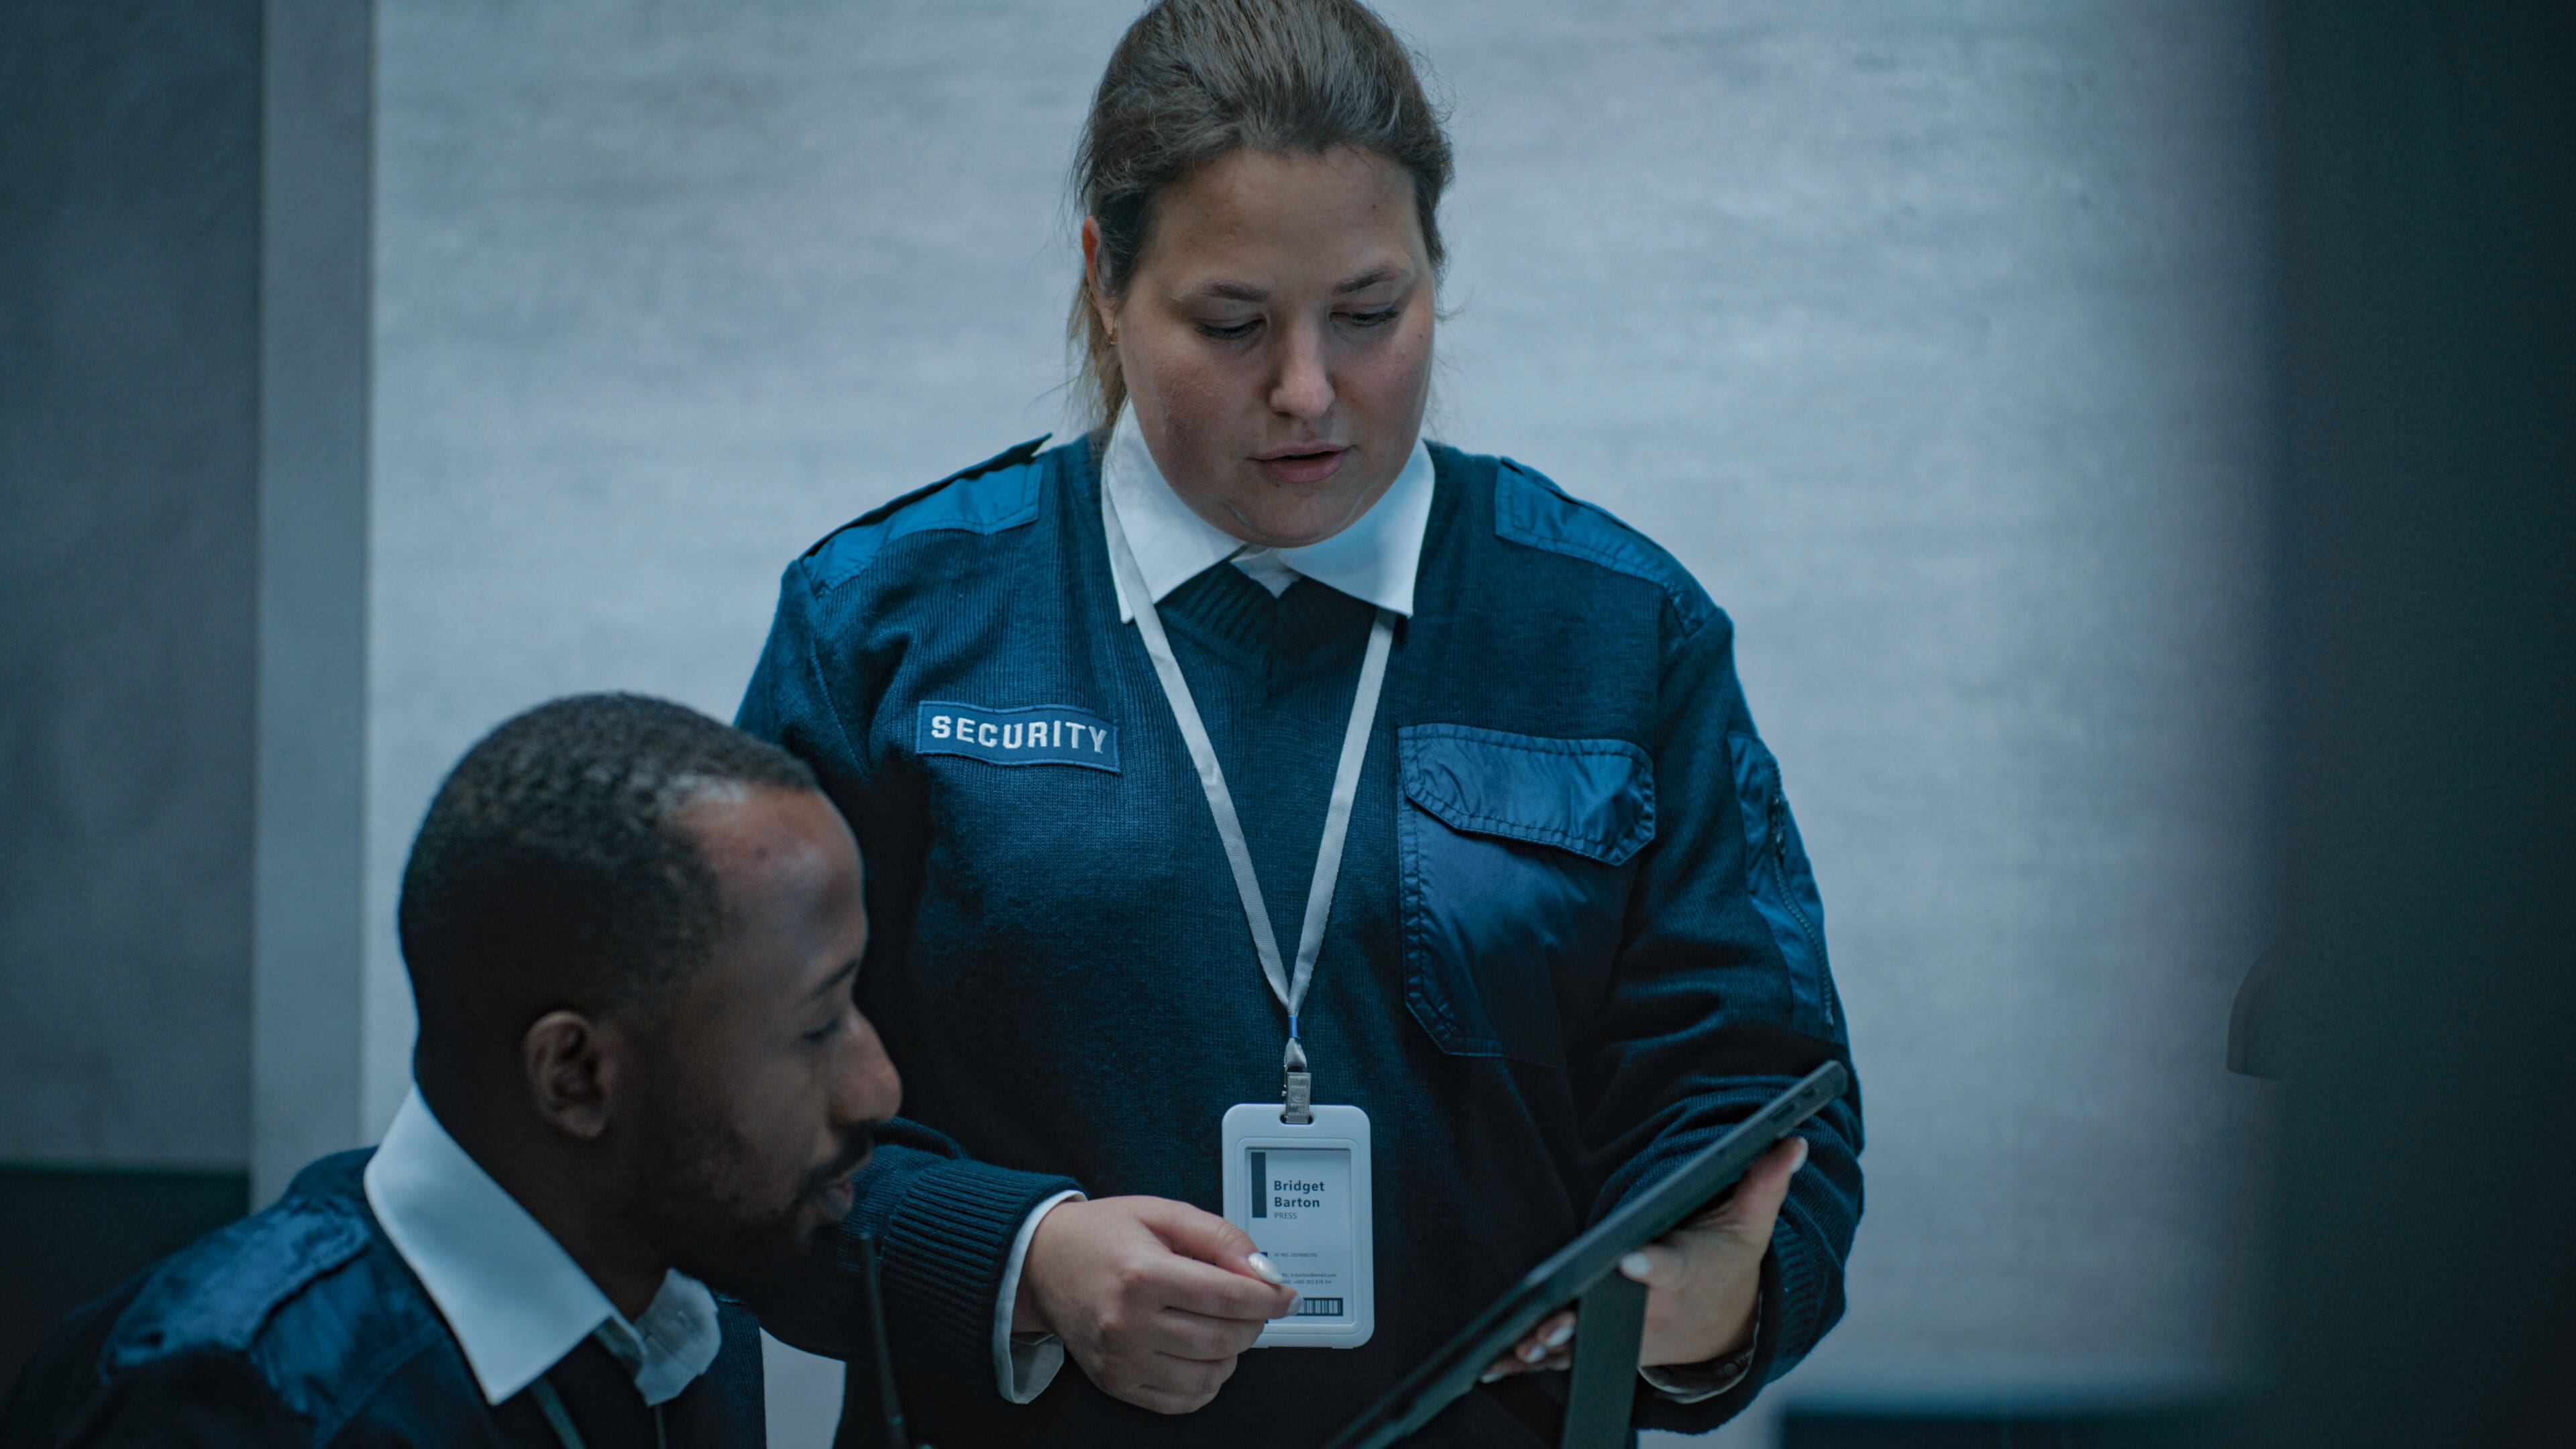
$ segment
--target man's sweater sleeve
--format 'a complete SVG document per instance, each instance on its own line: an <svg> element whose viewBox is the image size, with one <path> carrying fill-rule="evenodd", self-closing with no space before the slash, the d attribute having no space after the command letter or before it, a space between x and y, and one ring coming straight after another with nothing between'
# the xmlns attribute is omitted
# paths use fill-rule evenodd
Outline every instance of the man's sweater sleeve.
<svg viewBox="0 0 2576 1449"><path fill-rule="evenodd" d="M907 1368L977 1385L1000 1398L991 1360L997 1297L1012 1245L1025 1219L1041 1202L1080 1185L1063 1177L1012 1170L971 1159L946 1135L900 1118L881 1127L876 1154L857 1180L854 1207L843 1229L839 1275L829 1294L762 1315L774 1334L803 1349L847 1358L858 1342L855 1253L863 1230L876 1241L880 1285L893 1357ZM825 606L855 616L853 599L820 597L801 561L787 569L771 633L737 716L737 726L780 745L807 763L851 825L865 864L872 955L904 937L919 884L922 829L918 801L879 780L867 749L867 724L891 658L877 656L863 638L835 639L827 654L817 614Z"/></svg>
<svg viewBox="0 0 2576 1449"><path fill-rule="evenodd" d="M1730 621L1711 605L1695 630L1670 612L1655 766L1658 836L1644 853L1611 986L1578 1051L1586 1066L1585 1139L1603 1184L1593 1207L1596 1220L1656 1181L1805 1072L1828 1059L1849 1060L1847 1038L1824 956L1821 906L1770 755L1756 734L1733 670ZM1636 1408L1640 1426L1703 1433L1743 1409L1761 1387L1799 1362L1842 1314L1843 1266L1861 1212L1861 1121L1857 1086L1802 1127L1812 1155L1793 1180L1763 1266L1754 1360L1741 1381L1723 1394L1686 1404L1641 1385Z"/></svg>

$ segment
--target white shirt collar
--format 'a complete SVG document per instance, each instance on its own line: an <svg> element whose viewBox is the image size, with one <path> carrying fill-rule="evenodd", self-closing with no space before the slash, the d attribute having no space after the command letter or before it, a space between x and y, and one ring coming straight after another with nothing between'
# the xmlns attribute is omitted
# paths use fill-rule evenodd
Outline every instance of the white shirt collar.
<svg viewBox="0 0 2576 1449"><path fill-rule="evenodd" d="M630 1323L555 1239L448 1135L415 1088L406 1098L362 1176L367 1200L385 1233L444 1317L489 1403L498 1404L532 1383L592 1335L629 1370L648 1406L674 1398L712 1364L722 1343L713 1294L696 1280L671 1270L641 1319Z"/></svg>
<svg viewBox="0 0 2576 1449"><path fill-rule="evenodd" d="M1276 565L1408 618L1434 492L1434 470L1426 444L1418 438L1393 484L1371 509L1342 532L1314 545L1272 551L1247 545L1204 520L1174 493L1137 427L1131 407L1122 409L1101 461L1102 486L1110 492L1140 570L1157 603L1208 568L1230 558L1276 595L1287 586ZM1121 623L1134 617L1122 593L1119 601Z"/></svg>

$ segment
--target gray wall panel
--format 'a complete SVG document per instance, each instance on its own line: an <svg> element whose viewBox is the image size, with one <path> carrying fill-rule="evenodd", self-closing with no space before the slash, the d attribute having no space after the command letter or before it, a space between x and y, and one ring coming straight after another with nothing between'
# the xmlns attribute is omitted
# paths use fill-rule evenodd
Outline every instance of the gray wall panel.
<svg viewBox="0 0 2576 1449"><path fill-rule="evenodd" d="M867 507L1055 426L1065 275L1060 266L1062 167L1097 65L1120 27L1121 7L952 5L506 5L394 2L381 7L370 756L370 1114L379 1125L398 1103L411 1027L391 927L401 859L440 775L480 733L516 709L574 688L643 688L730 717L766 627L780 568L816 537Z"/></svg>
<svg viewBox="0 0 2576 1449"><path fill-rule="evenodd" d="M267 0L260 495L258 820L253 1035L253 1201L271 1200L313 1156L347 1147L362 1134L363 884L368 552L367 403L371 275L372 5L338 0Z"/></svg>
<svg viewBox="0 0 2576 1449"><path fill-rule="evenodd" d="M0 1160L240 1167L247 1150L256 482L260 12L255 0L178 4L37 0L0 9Z"/></svg>
<svg viewBox="0 0 2576 1449"><path fill-rule="evenodd" d="M1628 517L1677 553L1736 616L1746 688L1786 768L1821 878L1871 1116L1870 1194L1846 1326L1784 1393L2084 1394L2202 1382L2239 1369L2253 1297L2244 1257L2261 1089L2222 1074L2229 993L2262 942L2258 644L2262 430L2258 37L2219 3L1566 5L1406 1L1387 9L1429 49L1460 105L1439 432L1466 447L1509 452ZM389 917L402 851L441 769L505 712L562 690L622 684L729 710L767 620L777 569L816 535L867 506L1058 423L1062 302L1073 268L1060 176L1090 83L1132 5L463 5L386 0L382 28L369 769L370 1117L391 1112L408 1038Z"/></svg>
<svg viewBox="0 0 2576 1449"><path fill-rule="evenodd" d="M2183 1388L2227 1375L2250 1334L2248 1274L2264 1087L2223 1074L2227 1006L2263 938L2259 680L2264 442L2259 40L2253 16L2224 5L1612 6L1548 36L1418 10L1418 28L1462 98L1451 431L1530 461L1666 542L1736 617L1747 693L1782 759L1821 878L1870 1113L1870 1208L1852 1270L1853 1317L1798 1382L1814 1392L1936 1391L1963 1396Z"/></svg>

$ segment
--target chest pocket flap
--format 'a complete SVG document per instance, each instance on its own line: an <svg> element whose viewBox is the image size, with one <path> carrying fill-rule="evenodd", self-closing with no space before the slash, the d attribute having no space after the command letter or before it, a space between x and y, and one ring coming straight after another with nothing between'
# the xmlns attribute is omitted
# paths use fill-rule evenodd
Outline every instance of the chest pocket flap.
<svg viewBox="0 0 2576 1449"><path fill-rule="evenodd" d="M1569 740L1527 736L1457 725L1418 725L1401 731L1402 786L1408 798L1455 830L1552 846L1610 866L1619 866L1654 838L1655 828L1652 764L1644 749L1620 739Z"/></svg>
<svg viewBox="0 0 2576 1449"><path fill-rule="evenodd" d="M1645 750L1622 740L1537 738L1459 725L1416 725L1399 730L1400 777L1409 808L1398 809L1408 1007L1441 1049L1454 1055L1510 1057L1547 1065L1563 1064L1568 1026L1588 1014L1616 957L1630 861L1655 835L1653 768Z"/></svg>

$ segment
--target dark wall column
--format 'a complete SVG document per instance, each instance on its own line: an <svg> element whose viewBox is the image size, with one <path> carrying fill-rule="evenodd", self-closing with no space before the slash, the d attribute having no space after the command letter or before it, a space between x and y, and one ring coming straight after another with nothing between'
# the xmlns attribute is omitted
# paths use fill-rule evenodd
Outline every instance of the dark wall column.
<svg viewBox="0 0 2576 1449"><path fill-rule="evenodd" d="M246 1155L252 803L261 20L257 0L15 0L0 6L0 1162L239 1169Z"/></svg>
<svg viewBox="0 0 2576 1449"><path fill-rule="evenodd" d="M259 0L0 0L0 1385L51 1320L163 1252L243 1211L248 1129L254 803L262 12Z"/></svg>
<svg viewBox="0 0 2576 1449"><path fill-rule="evenodd" d="M2292 1020L2271 1443L2357 1449L2567 1443L2565 1383L2576 1335L2576 930L2576 751L2567 722L2576 691L2576 9L2552 3L2290 0L2280 5L2285 460L2281 536L2284 879L2299 952Z"/></svg>

